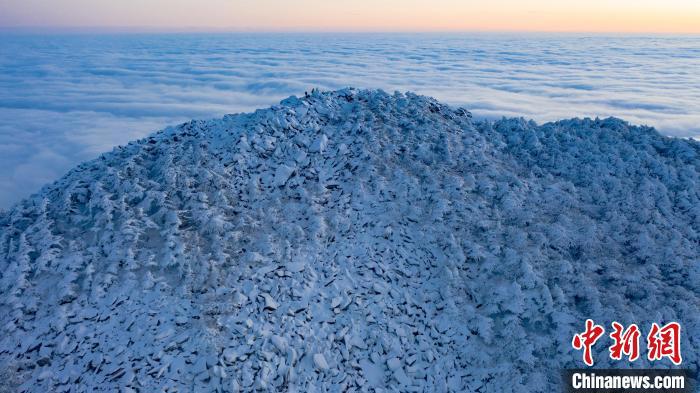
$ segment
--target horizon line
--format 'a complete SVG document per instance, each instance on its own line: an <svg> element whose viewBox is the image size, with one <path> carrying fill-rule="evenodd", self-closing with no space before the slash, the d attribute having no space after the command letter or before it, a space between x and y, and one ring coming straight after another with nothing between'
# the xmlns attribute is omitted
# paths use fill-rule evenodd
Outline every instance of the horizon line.
<svg viewBox="0 0 700 393"><path fill-rule="evenodd" d="M254 34L461 34L569 34L614 35L658 35L681 36L700 36L700 31L677 31L651 30L647 31L637 30L576 30L496 29L360 29L334 29L312 28L291 28L269 29L189 26L181 27L139 26L37 26L27 25L25 26L0 26L0 33L26 33L30 34L53 33L89 34L111 33L128 34L211 34L215 33L228 34L236 33L241 34L245 33Z"/></svg>

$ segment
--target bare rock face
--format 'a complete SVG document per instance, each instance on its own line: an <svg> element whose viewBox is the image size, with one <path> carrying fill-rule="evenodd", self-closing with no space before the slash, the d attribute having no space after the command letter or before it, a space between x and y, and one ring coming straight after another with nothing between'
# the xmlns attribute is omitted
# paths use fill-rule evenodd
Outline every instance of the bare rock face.
<svg viewBox="0 0 700 393"><path fill-rule="evenodd" d="M483 391L550 392L559 390L561 368L582 366L580 353L570 347L572 335L582 330L586 317L608 325L613 320L647 326L653 322L678 321L683 327L684 366L697 369L700 331L700 148L697 142L663 137L651 128L630 126L619 119L570 120L540 125L520 119L476 122L464 109L453 109L426 97L351 89L286 99L277 107L206 122L195 121L165 130L81 165L59 180L0 216L0 370L4 390L36 392L121 391ZM598 367L612 366L603 343L594 354ZM651 366L645 358L635 364Z"/></svg>

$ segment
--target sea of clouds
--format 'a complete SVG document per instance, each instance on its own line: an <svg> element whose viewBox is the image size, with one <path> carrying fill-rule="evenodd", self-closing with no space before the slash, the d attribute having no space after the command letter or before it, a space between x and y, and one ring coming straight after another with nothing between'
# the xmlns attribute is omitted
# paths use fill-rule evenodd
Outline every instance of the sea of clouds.
<svg viewBox="0 0 700 393"><path fill-rule="evenodd" d="M300 95L312 88L335 89L349 86L418 92L471 110L476 117L491 118L521 116L543 122L574 117L618 116L633 123L656 126L662 134L683 137L700 137L700 36L618 36L478 34L344 34L324 35L302 34L102 34L24 35L0 32L0 208L6 208L64 174L70 168L116 146L151 133L166 126L194 118L204 119L269 106L290 95Z"/></svg>

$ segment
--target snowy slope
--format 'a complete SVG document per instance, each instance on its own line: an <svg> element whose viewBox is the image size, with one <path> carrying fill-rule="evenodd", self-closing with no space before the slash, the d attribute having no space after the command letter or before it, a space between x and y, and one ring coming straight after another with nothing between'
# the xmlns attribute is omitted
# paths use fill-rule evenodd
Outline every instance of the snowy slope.
<svg viewBox="0 0 700 393"><path fill-rule="evenodd" d="M568 120L539 126L521 119L476 123L469 113L420 96L348 89L286 100L272 108L210 121L193 121L130 144L80 166L0 217L0 379L8 391L141 391L251 391L508 391L551 392L558 388L561 367L582 367L581 354L571 349L571 339L589 317L608 327L611 320L641 325L676 320L682 323L684 367L697 369L700 331L700 146L697 142L663 137L651 128L633 127L620 120ZM605 342L593 351L597 367L621 365L608 359ZM670 361L654 363L654 367L669 367ZM634 366L650 366L645 359Z"/></svg>

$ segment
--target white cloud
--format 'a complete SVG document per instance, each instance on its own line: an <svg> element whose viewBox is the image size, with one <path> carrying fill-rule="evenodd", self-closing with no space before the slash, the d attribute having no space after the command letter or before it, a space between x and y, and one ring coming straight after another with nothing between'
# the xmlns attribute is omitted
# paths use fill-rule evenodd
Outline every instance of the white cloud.
<svg viewBox="0 0 700 393"><path fill-rule="evenodd" d="M663 134L700 137L700 38L621 36L466 35L245 35L200 35L142 35L2 36L0 48L0 207L6 207L55 179L80 162L97 156L101 152L189 118L209 118L268 106L291 94L299 95L312 88L335 89L348 86L416 91L471 110L478 117L524 116L541 122L573 117L618 116L633 123L655 125Z"/></svg>

